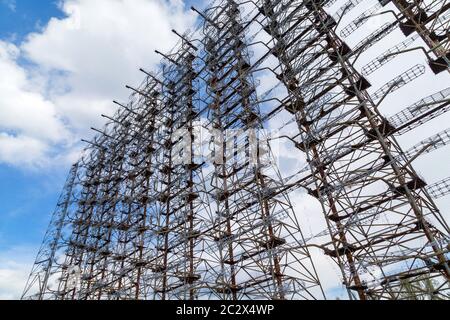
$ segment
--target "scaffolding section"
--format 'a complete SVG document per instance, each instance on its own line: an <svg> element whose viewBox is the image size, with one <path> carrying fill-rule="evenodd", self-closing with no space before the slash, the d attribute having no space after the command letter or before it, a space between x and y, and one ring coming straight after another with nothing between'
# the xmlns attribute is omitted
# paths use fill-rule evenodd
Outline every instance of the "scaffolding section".
<svg viewBox="0 0 450 320"><path fill-rule="evenodd" d="M136 88L128 87L132 92L129 103L116 103L119 109L113 117L105 116L107 124L88 145L80 161L72 168L24 292L23 299L144 299L166 300L223 299L325 299L325 294L311 247L332 261L340 270L342 283L350 299L408 299L411 293L436 299L448 299L450 294L449 228L434 200L449 195L448 178L431 185L412 167L415 160L450 143L449 129L424 139L404 151L397 139L446 114L449 109L449 88L425 96L409 107L388 117L380 113L380 107L393 92L400 94L404 88L431 72L435 78L449 70L449 1L375 1L352 20L345 19L364 1L309 0L249 1L218 0L209 8L198 12L200 22L194 32L181 35L178 45L169 53L163 54L159 70L156 74L143 70L146 79ZM289 197L297 189L305 190L321 207L325 230L312 237L303 236L307 226ZM307 160L307 166L297 168L293 176L283 177L278 169L272 141L286 137ZM386 79L385 84L373 89L369 77L390 62L416 50L422 52L428 63L423 65L414 61L409 68ZM358 72L357 61L384 39L399 30L408 38L377 57L372 57ZM282 114L295 124L295 131L279 137L266 132L269 122ZM374 16L391 16L387 22L366 34L362 27ZM270 75L273 81L261 91L260 74ZM345 37L359 35L360 41L352 46L346 43ZM420 38L426 45L413 47ZM432 283L433 291L422 283Z"/></svg>

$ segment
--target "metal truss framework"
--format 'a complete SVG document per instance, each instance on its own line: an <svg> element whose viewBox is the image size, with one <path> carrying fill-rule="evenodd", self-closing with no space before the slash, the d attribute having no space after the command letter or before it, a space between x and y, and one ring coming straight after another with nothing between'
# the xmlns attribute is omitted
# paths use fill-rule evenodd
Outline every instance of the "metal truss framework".
<svg viewBox="0 0 450 320"><path fill-rule="evenodd" d="M351 299L405 299L405 284L424 295L422 281L433 282L432 298L446 299L450 296L449 228L434 201L450 193L448 178L428 186L413 168L413 160L450 143L449 130L431 136L404 152L396 139L449 111L449 88L428 96L391 117L384 117L378 109L387 96L423 75L428 67L436 74L450 70L448 33L450 18L450 1L379 0L342 29L340 23L362 1L350 0L335 9L337 0L222 1L201 12L191 8L200 15L201 23L194 33L181 35L179 45L169 54L157 53L163 56L160 72L154 74L144 71L146 78L133 92L127 104L116 103L120 108L113 117L106 116L108 123L89 144L83 157L72 168L24 291L23 299L325 299L310 249L316 246L339 266L344 285ZM299 129L288 137L307 158L308 165L288 179L282 178L273 160L270 144L262 140L266 122L283 112L288 113ZM303 227L288 195L301 187L320 203L327 229L313 239L304 239ZM371 84L367 77L391 61L417 48L424 53L429 66L415 65L369 95ZM361 73L355 67L356 62L371 47L399 28L407 38L364 66ZM393 18L351 48L344 40L377 14ZM199 120L203 129L221 133L208 140L211 163L197 156L195 150L202 138L197 130ZM258 92L257 75L263 70L274 76L276 84L264 93ZM428 46L408 48L419 38ZM251 51L252 47L260 49L257 56Z"/></svg>

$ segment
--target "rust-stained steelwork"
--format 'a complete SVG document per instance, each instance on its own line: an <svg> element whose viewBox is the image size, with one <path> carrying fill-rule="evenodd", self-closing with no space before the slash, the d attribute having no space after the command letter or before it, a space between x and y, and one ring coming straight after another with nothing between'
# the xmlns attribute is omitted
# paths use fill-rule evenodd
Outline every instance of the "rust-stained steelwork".
<svg viewBox="0 0 450 320"><path fill-rule="evenodd" d="M243 1L221 0L205 11L197 11L200 21L196 30L188 34L178 34L181 42L169 53L160 53L162 60L158 73L143 71L146 79L138 87L128 87L132 93L129 102L121 104L114 117L104 116L108 123L88 145L82 157L72 169L52 219L23 295L23 299L225 299L325 299L324 284L319 281L317 248L323 257L337 263L341 279L350 299L404 299L416 295L439 299L449 299L449 228L435 201L450 194L448 178L430 185L413 168L414 159L450 144L450 131L444 130L403 150L398 138L445 114L449 109L449 88L426 94L419 101L390 116L384 116L380 110L384 101L427 74L437 77L449 69L450 1L374 1L348 22L347 17L367 2L321 0ZM309 226L300 217L290 198L296 189L305 190L321 207L326 230L312 237L303 237ZM270 141L283 137L293 141L296 151L307 159L307 164L289 178L281 176ZM412 51L417 51L427 63L412 61L409 67L385 78L384 85L373 88L369 76ZM400 30L404 39L377 57L372 57L358 70L358 61L386 38ZM281 114L297 125L294 131L277 138L266 132L269 122ZM362 27L375 17L386 17L384 24L368 31ZM262 85L261 74L273 77L270 86ZM346 37L358 35L359 40L353 45L347 44Z"/></svg>

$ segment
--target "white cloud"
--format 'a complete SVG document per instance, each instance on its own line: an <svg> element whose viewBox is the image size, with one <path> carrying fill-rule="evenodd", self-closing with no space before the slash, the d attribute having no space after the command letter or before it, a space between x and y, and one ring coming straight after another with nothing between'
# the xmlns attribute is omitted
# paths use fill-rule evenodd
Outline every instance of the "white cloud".
<svg viewBox="0 0 450 320"><path fill-rule="evenodd" d="M4 133L0 133L0 161L6 163L23 166L28 168L33 167L41 167L46 165L46 154L48 150L48 146L43 142L37 139L25 136L14 136Z"/></svg>
<svg viewBox="0 0 450 320"><path fill-rule="evenodd" d="M12 44L0 41L0 74L5 75L0 78L0 162L21 166L32 167L41 167L45 163L52 148L56 144L66 144L71 138L71 134L57 113L57 109L54 103L45 98L28 77L27 70L18 65L18 60L20 56L20 49Z"/></svg>
<svg viewBox="0 0 450 320"><path fill-rule="evenodd" d="M0 252L0 300L20 299L22 293L24 289L34 259L34 255L37 249L33 247L20 246L22 247L16 247Z"/></svg>
<svg viewBox="0 0 450 320"><path fill-rule="evenodd" d="M5 6L11 11L15 12L16 10L16 0L2 0L1 3L1 4Z"/></svg>
<svg viewBox="0 0 450 320"><path fill-rule="evenodd" d="M24 272L24 265L18 264L14 262L11 262L6 269L0 268L0 300L15 300L19 299L24 286L23 279L26 279L26 272Z"/></svg>
<svg viewBox="0 0 450 320"><path fill-rule="evenodd" d="M39 65L42 71L63 70L64 74L53 79L58 88L68 88L68 93L50 92L52 99L76 129L86 129L86 122L99 119L99 114L113 107L110 101L115 98L125 97L127 92L124 88L124 84L135 83L144 76L138 71L139 67L153 68L160 58L154 52L155 48L163 51L170 50L177 39L170 29L186 30L193 21L194 16L185 12L182 3L178 1L165 2L156 0L127 0L121 1L99 0L95 1L83 0L66 0L60 7L69 17L64 19L52 19L43 32L30 35L23 47L27 57Z"/></svg>
<svg viewBox="0 0 450 320"><path fill-rule="evenodd" d="M17 60L21 51L16 46L4 42L0 42L0 74L7 75L0 79L0 128L15 131L30 137L54 142L61 141L69 135L61 122L57 117L55 105L50 101L44 98L40 93L35 91L33 87L27 78L26 70L17 65Z"/></svg>
<svg viewBox="0 0 450 320"><path fill-rule="evenodd" d="M114 109L111 99L126 100L128 93L123 85L139 83L143 76L138 70L140 66L152 70L160 59L153 50L169 51L178 39L170 29L185 30L194 23L195 15L184 8L183 2L178 0L165 1L161 0L63 0L59 6L67 17L60 19L54 18L40 31L29 35L23 43L18 46L0 40L0 73L9 75L0 79L0 162L18 166L41 166L54 163L56 157L73 159L73 153L79 139L89 134L89 127L102 125L101 113L111 114Z"/></svg>

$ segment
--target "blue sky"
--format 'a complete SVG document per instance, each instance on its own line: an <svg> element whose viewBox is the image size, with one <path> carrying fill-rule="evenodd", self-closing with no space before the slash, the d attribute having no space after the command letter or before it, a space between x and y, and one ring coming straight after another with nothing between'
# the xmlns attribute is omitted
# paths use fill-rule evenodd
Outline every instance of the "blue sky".
<svg viewBox="0 0 450 320"><path fill-rule="evenodd" d="M56 171L30 171L4 164L0 164L0 249L17 246L26 245L36 246L41 241L52 209L55 205L64 177L67 166ZM30 33L37 30L46 24L51 17L62 17L63 13L58 8L55 0L16 0L13 8L11 1L0 0L0 40L11 41L18 44Z"/></svg>
<svg viewBox="0 0 450 320"><path fill-rule="evenodd" d="M3 39L14 40L14 42L20 42L29 33L45 25L51 17L60 17L64 16L58 8L56 0L14 0L0 0L0 38Z"/></svg>
<svg viewBox="0 0 450 320"><path fill-rule="evenodd" d="M49 218L54 207L67 170L68 165L62 165L56 170L29 170L9 164L0 163L0 268L2 272L2 278L0 282L0 297L5 298L16 298L20 291L27 271L30 267L48 224ZM51 17L62 17L62 13L58 8L54 0L23 0L11 1L0 0L0 40L18 45L23 42L28 34L39 29L46 24ZM17 275L13 271L17 269Z"/></svg>
<svg viewBox="0 0 450 320"><path fill-rule="evenodd" d="M60 187L63 183L66 170L63 168L51 173L27 172L4 165L0 165L0 250L15 246L29 245L36 246L42 239L43 232L47 226L49 215L52 211L59 193Z"/></svg>

